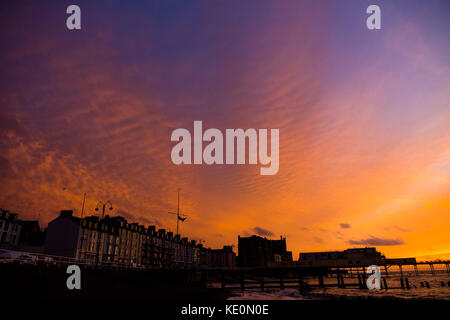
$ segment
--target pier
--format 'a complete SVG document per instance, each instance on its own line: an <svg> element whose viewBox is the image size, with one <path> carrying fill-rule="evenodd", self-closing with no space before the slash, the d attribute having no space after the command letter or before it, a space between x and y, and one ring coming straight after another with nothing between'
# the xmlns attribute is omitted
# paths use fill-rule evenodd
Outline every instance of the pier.
<svg viewBox="0 0 450 320"><path fill-rule="evenodd" d="M171 297L176 295L180 297L195 292L198 297L225 297L234 290L258 290L263 291L272 290L295 289L306 294L310 290L331 288L367 290L366 280L369 275L366 271L366 266L342 266L324 267L297 265L270 267L216 268L208 267L163 268L105 265L79 264L82 271L82 290L78 292L68 291L65 286L67 276L66 269L68 265L80 263L74 259L52 259L50 264L41 258L31 263L0 263L0 276L3 280L2 284L13 296L34 295L68 298L85 294L87 289L89 297ZM386 265L387 273L383 271L385 266L380 266L381 271L381 290L399 289L406 290L417 288L429 289L439 287L450 287L450 281L430 281L426 279L414 279L415 276L426 274L435 277L449 274L449 261L423 261L412 265L411 269L415 270L425 265L427 269L417 272L403 270L400 274L400 265ZM399 264L405 268L409 264Z"/></svg>
<svg viewBox="0 0 450 320"><path fill-rule="evenodd" d="M269 289L278 289L295 288L301 291L317 288L352 288L367 289L366 281L370 274L365 272L368 266L347 265L328 267L316 267L298 265L291 266L268 268L237 268L230 270L222 270L220 277L220 286L224 289L259 289L262 291ZM413 286L410 281L411 276L428 275L450 274L449 261L427 261L411 263L407 261L389 261L384 265L380 265L381 279L380 283L381 289L411 289ZM213 279L217 279L219 270L203 270L203 272L211 274ZM430 288L430 283L426 281L421 281L420 287ZM440 287L450 286L450 281L440 281ZM418 267L422 265L429 266L428 270L419 270ZM414 271L409 271L405 272L404 267L411 266ZM435 267L444 265L445 269ZM397 278L394 283L393 278Z"/></svg>

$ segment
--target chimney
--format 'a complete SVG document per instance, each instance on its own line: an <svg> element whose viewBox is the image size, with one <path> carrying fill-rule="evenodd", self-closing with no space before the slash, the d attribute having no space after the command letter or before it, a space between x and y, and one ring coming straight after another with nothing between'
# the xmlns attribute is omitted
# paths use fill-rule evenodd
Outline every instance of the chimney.
<svg viewBox="0 0 450 320"><path fill-rule="evenodd" d="M73 211L71 210L61 210L60 215L60 217L65 218L69 218L73 216Z"/></svg>

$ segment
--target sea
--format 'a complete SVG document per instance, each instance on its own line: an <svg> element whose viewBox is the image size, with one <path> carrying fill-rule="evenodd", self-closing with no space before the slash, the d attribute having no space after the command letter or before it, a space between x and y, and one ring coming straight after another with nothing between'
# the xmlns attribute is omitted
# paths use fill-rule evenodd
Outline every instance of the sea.
<svg viewBox="0 0 450 320"><path fill-rule="evenodd" d="M417 275L413 272L403 272L402 278L408 277L410 289L401 289L400 279L402 275L395 273L391 274L386 278L388 287L388 290L382 289L362 290L357 287L353 287L339 288L335 287L319 288L313 288L307 291L299 291L298 288L272 289L266 289L262 291L259 289L247 289L242 291L239 289L233 289L232 295L228 300L330 300L343 299L347 300L358 299L384 299L388 300L405 299L436 300L450 300L450 275L446 272L433 275L431 274L421 274ZM358 278L344 278L345 284L358 283ZM336 283L336 278L325 278L324 283ZM317 284L317 279L305 279L310 283ZM426 285L427 281L429 285L428 289Z"/></svg>

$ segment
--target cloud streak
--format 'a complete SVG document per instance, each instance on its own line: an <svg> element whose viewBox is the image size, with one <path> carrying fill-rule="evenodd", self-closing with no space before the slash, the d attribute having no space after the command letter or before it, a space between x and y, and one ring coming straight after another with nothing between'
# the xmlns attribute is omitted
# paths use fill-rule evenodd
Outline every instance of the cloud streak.
<svg viewBox="0 0 450 320"><path fill-rule="evenodd" d="M269 230L268 230L257 226L251 229L251 230L257 234L257 235L264 236L274 236L274 233Z"/></svg>
<svg viewBox="0 0 450 320"><path fill-rule="evenodd" d="M368 238L359 240L349 240L348 243L352 245L359 245L378 246L393 246L404 245L405 241L401 239L380 238L372 236Z"/></svg>

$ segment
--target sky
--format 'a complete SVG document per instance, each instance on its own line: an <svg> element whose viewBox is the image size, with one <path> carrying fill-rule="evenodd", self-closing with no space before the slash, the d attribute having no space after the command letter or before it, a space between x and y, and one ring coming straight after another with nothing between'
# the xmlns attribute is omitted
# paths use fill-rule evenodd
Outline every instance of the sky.
<svg viewBox="0 0 450 320"><path fill-rule="evenodd" d="M110 214L175 232L176 218L166 212L176 210L177 189L181 187L181 209L189 217L181 226L181 234L214 248L237 243L238 236L257 234L270 238L287 237L287 246L297 260L299 252L341 250L354 247L375 246L388 257L416 257L420 260L450 257L450 69L449 58L450 5L449 1L148 1L142 2L106 1L5 1L0 12L0 151L0 207L18 213L22 219L39 219L43 226L58 216L60 209L71 209L80 216L84 192L87 199L84 214L99 214L93 210L99 201L111 201L114 209ZM278 128L280 133L279 168L277 175L261 176L258 165L173 165L170 154L175 143L170 140L172 131L180 127L193 131L193 121L202 120L204 129L253 128ZM81 7L81 30L69 31L66 27L66 7L73 3ZM366 29L366 8L372 3L381 7L381 30Z"/></svg>

